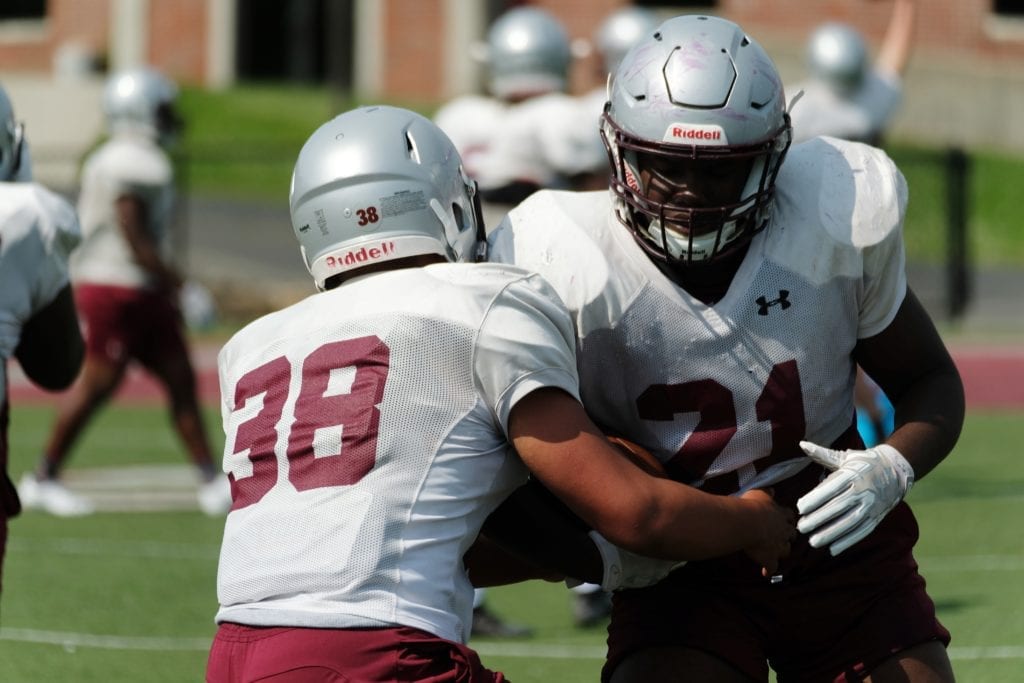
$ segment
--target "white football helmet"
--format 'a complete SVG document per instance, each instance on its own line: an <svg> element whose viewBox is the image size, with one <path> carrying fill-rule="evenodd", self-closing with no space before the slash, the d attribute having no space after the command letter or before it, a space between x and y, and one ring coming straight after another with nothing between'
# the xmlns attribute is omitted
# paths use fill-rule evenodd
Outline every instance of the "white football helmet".
<svg viewBox="0 0 1024 683"><path fill-rule="evenodd" d="M177 85L158 71L149 67L137 67L118 72L109 77L105 85L103 95L103 108L109 129L113 132L128 130L139 131L154 137L164 143L172 141L182 126L175 107L178 95Z"/></svg>
<svg viewBox="0 0 1024 683"><path fill-rule="evenodd" d="M536 7L521 6L507 11L495 20L488 33L486 58L489 75L489 89L494 96L503 99L511 99L539 94L564 91L567 87L569 66L572 59L572 49L568 35L561 23L551 13Z"/></svg>
<svg viewBox="0 0 1024 683"><path fill-rule="evenodd" d="M847 94L857 89L864 79L868 65L868 54L866 45L862 36L857 30L846 24L830 22L820 26L813 32L808 44L806 58L811 75L826 84L839 94Z"/></svg>
<svg viewBox="0 0 1024 683"><path fill-rule="evenodd" d="M23 125L15 120L12 104L4 88L0 85L0 181L7 181L14 180L18 174L21 163L24 143Z"/></svg>
<svg viewBox="0 0 1024 683"><path fill-rule="evenodd" d="M608 16L600 25L594 37L594 43L602 59L606 73L613 73L630 48L655 29L659 23L656 15L653 11L635 6L625 6Z"/></svg>
<svg viewBox="0 0 1024 683"><path fill-rule="evenodd" d="M735 23L713 16L685 15L667 20L628 52L613 78L609 103L602 118L602 132L613 169L611 184L618 216L652 258L678 266L706 262L736 250L767 225L776 176L791 142L791 129L781 79L768 54ZM721 187L734 187L727 198L722 196ZM690 181L679 180L688 173L697 178Z"/></svg>
<svg viewBox="0 0 1024 683"><path fill-rule="evenodd" d="M451 261L483 260L483 225L475 183L466 176L459 155L449 138L430 120L414 112L390 106L366 106L343 113L316 130L301 149L293 173L290 192L291 219L302 257L318 289L324 290L330 277L367 265L423 254L439 254Z"/></svg>

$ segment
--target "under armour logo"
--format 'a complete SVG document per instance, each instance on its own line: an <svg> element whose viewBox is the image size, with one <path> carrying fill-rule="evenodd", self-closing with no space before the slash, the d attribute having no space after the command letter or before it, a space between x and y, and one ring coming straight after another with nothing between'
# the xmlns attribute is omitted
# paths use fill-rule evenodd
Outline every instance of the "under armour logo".
<svg viewBox="0 0 1024 683"><path fill-rule="evenodd" d="M789 290L779 290L779 296L775 299L769 300L764 296L760 296L755 300L759 307L758 312L759 315L766 316L770 307L778 305L784 310L790 307L792 303L788 300Z"/></svg>

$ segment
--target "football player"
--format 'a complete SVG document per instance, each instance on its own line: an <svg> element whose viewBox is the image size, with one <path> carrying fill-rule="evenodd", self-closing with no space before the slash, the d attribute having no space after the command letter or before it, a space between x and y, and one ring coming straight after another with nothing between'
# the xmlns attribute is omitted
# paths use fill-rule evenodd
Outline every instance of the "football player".
<svg viewBox="0 0 1024 683"><path fill-rule="evenodd" d="M78 218L72 206L63 198L31 180L24 148L23 126L17 122L6 90L0 85L0 477L0 570L2 565L7 536L8 520L19 513L21 506L16 490L8 475L8 442L9 406L7 384L7 361L14 356L30 380L49 390L65 389L74 379L82 362L84 346L75 309L67 262L71 252L81 239Z"/></svg>
<svg viewBox="0 0 1024 683"><path fill-rule="evenodd" d="M535 270L553 285L574 316L582 399L594 421L658 455L670 476L706 491L735 494L757 485L772 485L777 502L798 509L801 536L776 573L767 579L742 555L689 563L654 587L615 594L604 677L606 681L768 681L770 664L781 680L806 681L933 681L953 679L945 647L949 641L912 556L918 528L904 495L952 450L964 420L961 378L932 322L906 283L902 231L908 191L903 176L883 151L863 144L822 137L794 147L783 87L773 62L756 41L730 20L686 14L668 20L627 54L614 78L602 126L614 172L609 193L538 192L512 210L492 236L491 258ZM860 363L896 405L896 428L885 443L866 449L856 432L853 393L856 364Z"/></svg>
<svg viewBox="0 0 1024 683"><path fill-rule="evenodd" d="M838 22L827 22L816 28L808 42L806 58L810 78L791 87L790 93L802 92L792 109L793 136L795 144L822 134L880 145L885 130L902 100L903 85L902 81L912 48L916 9L914 0L893 0L893 8L888 27L877 59L872 61L863 37L853 26Z"/></svg>
<svg viewBox="0 0 1024 683"><path fill-rule="evenodd" d="M541 277L511 266L473 262L483 244L477 193L449 139L431 121L409 110L377 105L347 112L322 125L303 146L295 166L289 200L294 233L319 293L247 325L222 348L218 361L226 438L223 464L231 479L233 506L227 517L218 571L219 627L209 655L208 682L284 679L321 680L328 672L358 681L500 681L465 644L471 633L472 579L482 583L509 579L509 565L474 547L468 574L463 562L489 514L532 474L600 535L582 535L583 578L596 577L612 589L657 580L680 560L745 549L771 570L794 532L792 512L775 505L763 490L736 497L710 495L646 472L612 449L578 402L574 336L568 312ZM524 564L527 575L552 575ZM646 560L634 551L666 559Z"/></svg>
<svg viewBox="0 0 1024 683"><path fill-rule="evenodd" d="M573 46L563 24L549 12L538 7L523 6L512 8L497 18L489 29L482 56L486 66L488 95L471 94L458 97L439 108L434 117L435 122L450 136L465 160L467 171L479 184L481 196L490 215L516 203L540 188L567 187L595 165L606 164L603 153L592 145L590 130L580 125L578 101L567 93L569 72L574 55Z"/></svg>
<svg viewBox="0 0 1024 683"><path fill-rule="evenodd" d="M92 503L63 486L58 478L74 444L90 419L118 388L130 363L137 361L162 384L168 396L173 425L198 471L198 506L209 515L224 514L230 504L229 485L214 463L197 399L195 374L191 363L178 301L181 279L170 258L170 233L173 214L173 168L165 148L173 142L181 127L176 108L177 86L154 68L142 67L112 74L104 87L103 104L110 137L84 162L78 208L84 240L72 259L72 276L76 286L76 302L86 330L86 357L80 377L59 411L49 439L35 472L24 475L19 488L24 505L71 517L92 512Z"/></svg>

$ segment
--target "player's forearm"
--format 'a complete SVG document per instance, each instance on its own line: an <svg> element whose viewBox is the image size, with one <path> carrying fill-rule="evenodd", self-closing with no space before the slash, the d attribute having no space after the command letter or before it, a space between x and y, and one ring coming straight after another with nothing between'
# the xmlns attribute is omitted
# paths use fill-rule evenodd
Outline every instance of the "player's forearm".
<svg viewBox="0 0 1024 683"><path fill-rule="evenodd" d="M960 434L964 418L964 398L962 382L955 367L950 363L949 367L937 371L917 383L894 402L896 428L886 441L900 452L913 468L918 481L938 465L952 450Z"/></svg>
<svg viewBox="0 0 1024 683"><path fill-rule="evenodd" d="M748 550L785 538L780 526L783 522L781 509L769 502L766 493L760 503L748 498L714 495L674 482L663 480L657 483L659 504L647 522L638 527L632 535L625 534L610 540L633 552L650 556L678 560L702 560Z"/></svg>

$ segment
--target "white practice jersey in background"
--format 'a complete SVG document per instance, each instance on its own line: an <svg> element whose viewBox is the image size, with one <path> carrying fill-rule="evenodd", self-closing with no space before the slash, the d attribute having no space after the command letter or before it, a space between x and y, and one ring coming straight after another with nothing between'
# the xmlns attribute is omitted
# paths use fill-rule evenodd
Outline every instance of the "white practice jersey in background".
<svg viewBox="0 0 1024 683"><path fill-rule="evenodd" d="M111 138L90 155L83 166L78 208L84 240L72 259L73 281L141 288L153 286L153 277L135 261L132 251L118 223L115 203L120 196L133 195L141 198L145 206L146 228L163 255L167 257L170 247L170 229L173 216L174 190L172 165L166 153L155 141L140 133L124 132Z"/></svg>
<svg viewBox="0 0 1024 683"><path fill-rule="evenodd" d="M0 182L0 403L6 400L6 363L13 355L19 343L23 326L36 313L50 304L68 283L68 256L81 239L77 217L71 205L63 198L40 185L30 182Z"/></svg>
<svg viewBox="0 0 1024 683"><path fill-rule="evenodd" d="M770 225L756 236L724 299L709 307L665 278L614 216L609 193L540 192L513 210L491 237L491 260L511 262L539 272L555 287L574 315L578 334L581 392L587 412L604 428L633 439L657 454L673 477L721 493L780 480L808 463L797 445L800 438L829 445L852 425L855 366L850 356L857 339L876 335L891 322L906 293L901 229L907 196L904 178L883 151L864 145L822 138L792 148L777 179L775 210Z"/></svg>
<svg viewBox="0 0 1024 683"><path fill-rule="evenodd" d="M321 627L374 627L401 624L464 643L469 636L473 592L461 561L489 513L527 477L525 468L506 442L508 412L525 394L542 387L558 387L578 398L573 329L568 313L543 279L516 268L494 264L439 264L367 275L260 319L238 332L221 351L219 365L226 437L224 467L233 479L234 507L227 517L218 574L219 620L258 625Z"/></svg>
<svg viewBox="0 0 1024 683"><path fill-rule="evenodd" d="M593 136L597 134L596 121L583 116L578 99L563 93L548 93L516 103L487 107L482 97L463 98L443 107L435 117L435 122L452 139L463 158L469 175L476 180L484 191L503 187L516 182L529 182L544 188L565 187L568 179L576 175L592 171L594 167L606 162L603 150L593 145ZM472 141L472 147L466 144L467 139Z"/></svg>
<svg viewBox="0 0 1024 683"><path fill-rule="evenodd" d="M803 94L795 103L790 111L795 144L819 136L830 136L849 140L875 143L884 132L902 99L902 81L898 76L876 71L867 72L860 88L848 97L842 97L824 83L811 80L786 89L792 98L802 90Z"/></svg>

